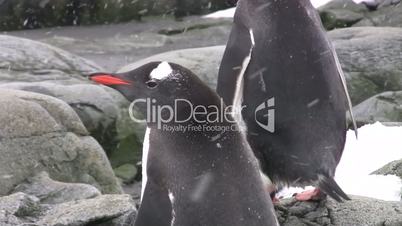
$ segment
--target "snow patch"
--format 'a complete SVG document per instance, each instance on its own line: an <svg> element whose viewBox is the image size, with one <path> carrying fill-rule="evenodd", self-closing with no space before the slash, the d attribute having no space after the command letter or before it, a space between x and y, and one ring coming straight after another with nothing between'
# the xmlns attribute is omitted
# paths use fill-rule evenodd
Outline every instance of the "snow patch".
<svg viewBox="0 0 402 226"><path fill-rule="evenodd" d="M357 141L353 130L347 131L347 138L345 148L340 162L337 168L335 179L344 192L348 194L369 197L389 201L401 201L402 179L394 175L372 175L373 172L393 161L402 159L402 127L387 127L378 122L377 123L363 126L359 130L359 138ZM276 196L286 198L290 197L295 193L299 193L303 191L313 189L310 186L305 188L294 187L286 188L279 192Z"/></svg>

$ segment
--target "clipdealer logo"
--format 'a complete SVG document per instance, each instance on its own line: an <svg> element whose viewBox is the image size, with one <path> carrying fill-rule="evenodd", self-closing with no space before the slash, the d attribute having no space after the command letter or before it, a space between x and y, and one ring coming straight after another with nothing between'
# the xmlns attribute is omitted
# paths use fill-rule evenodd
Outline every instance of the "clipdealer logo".
<svg viewBox="0 0 402 226"><path fill-rule="evenodd" d="M156 124L158 129L169 131L179 131L183 132L192 131L236 131L244 129L237 126L234 115L239 114L248 107L244 105L240 107L228 106L224 106L222 98L220 101L220 105L210 105L206 106L202 105L193 105L189 100L183 99L176 99L173 106L169 105L162 105L158 103L156 99L147 98L145 99L137 99L132 102L129 107L129 116L134 122L141 123L152 123ZM272 133L275 131L275 99L271 98L256 107L254 113L255 122L263 129ZM135 114L135 110L139 104L145 104L146 108L146 118L140 118ZM184 108L190 109L186 115L178 114L179 110ZM218 124L221 122L228 122L232 124L231 126L223 126ZM194 122L197 124L186 124L186 122Z"/></svg>

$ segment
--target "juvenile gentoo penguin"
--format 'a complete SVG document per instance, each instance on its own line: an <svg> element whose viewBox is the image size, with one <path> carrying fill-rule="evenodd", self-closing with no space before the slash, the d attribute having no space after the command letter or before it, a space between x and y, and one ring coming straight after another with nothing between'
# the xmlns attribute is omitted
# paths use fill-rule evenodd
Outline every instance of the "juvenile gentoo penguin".
<svg viewBox="0 0 402 226"><path fill-rule="evenodd" d="M338 201L349 199L333 179L336 167L340 160L345 143L347 127L346 112L349 110L352 117L350 100L343 74L335 52L326 34L316 11L309 0L239 0L235 15L234 23L219 71L217 91L227 105L234 105L238 110L241 105L240 120L244 126L249 143L260 162L263 171L275 184L294 185L315 185L318 189L296 195L297 200L308 200L320 197L322 191Z"/></svg>
<svg viewBox="0 0 402 226"><path fill-rule="evenodd" d="M135 104L138 109L147 119L147 132L144 144L145 163L146 167L144 171L147 178L137 219L135 225L140 226L155 226L173 225L178 226L201 225L236 225L241 226L248 225L278 225L272 203L264 189L260 175L258 163L243 134L239 132L237 124L229 115L224 116L214 114L217 109L226 108L218 95L204 84L189 70L176 64L164 62L152 62L128 72L116 74L97 73L90 76L91 80L111 87L119 91L130 101Z"/></svg>

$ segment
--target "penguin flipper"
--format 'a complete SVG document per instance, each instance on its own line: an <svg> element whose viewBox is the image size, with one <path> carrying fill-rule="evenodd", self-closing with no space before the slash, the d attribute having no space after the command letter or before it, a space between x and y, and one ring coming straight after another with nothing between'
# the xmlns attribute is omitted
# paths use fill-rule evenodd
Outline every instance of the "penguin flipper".
<svg viewBox="0 0 402 226"><path fill-rule="evenodd" d="M335 200L339 202L343 202L343 198L345 200L351 200L345 192L343 191L332 177L330 177L320 174L319 176L318 183L318 187L325 193Z"/></svg>
<svg viewBox="0 0 402 226"><path fill-rule="evenodd" d="M148 180L144 192L142 202L141 202L137 217L134 226L170 226L172 221L172 208L169 197L167 189L159 185L152 182L152 180Z"/></svg>
<svg viewBox="0 0 402 226"><path fill-rule="evenodd" d="M329 44L331 48L332 55L335 61L339 77L340 77L345 94L347 99L348 109L353 125L355 133L356 139L358 138L358 131L356 121L354 117L352 108L353 108L350 96L348 91L345 77L338 57L334 47L330 42L328 39Z"/></svg>

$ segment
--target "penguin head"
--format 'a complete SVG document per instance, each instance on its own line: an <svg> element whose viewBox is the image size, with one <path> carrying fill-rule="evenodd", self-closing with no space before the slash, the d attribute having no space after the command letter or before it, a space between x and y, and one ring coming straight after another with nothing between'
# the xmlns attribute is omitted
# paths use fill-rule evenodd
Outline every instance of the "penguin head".
<svg viewBox="0 0 402 226"><path fill-rule="evenodd" d="M159 105L166 105L173 106L178 99L185 100L194 104L199 104L204 99L210 97L218 99L214 92L207 87L199 78L186 68L177 64L165 62L151 62L128 72L120 73L94 73L89 76L91 80L110 87L117 90L131 102L135 101L148 99L153 101ZM146 103L140 103L136 105L141 113L146 114Z"/></svg>

